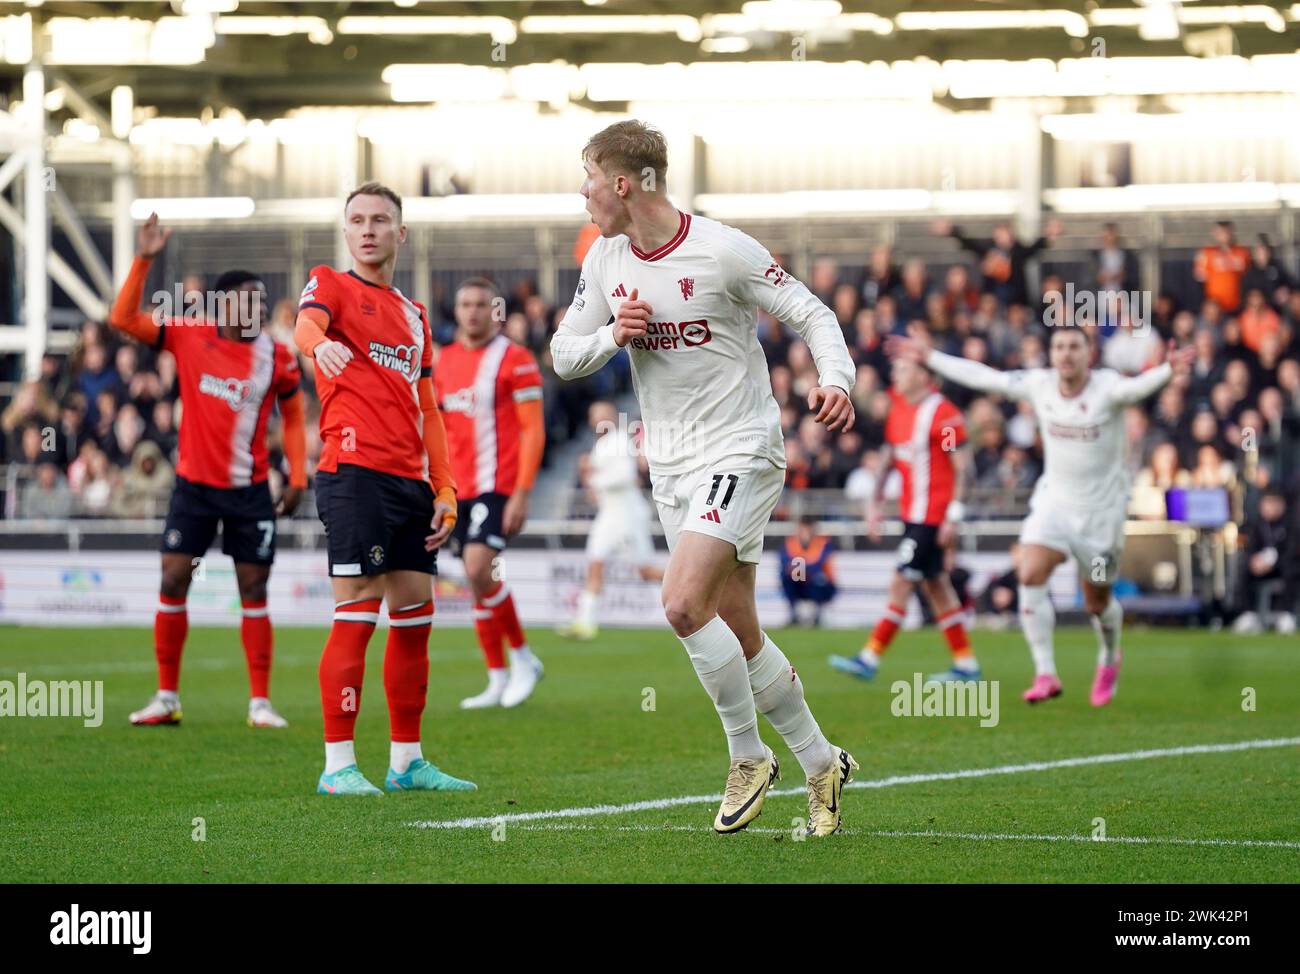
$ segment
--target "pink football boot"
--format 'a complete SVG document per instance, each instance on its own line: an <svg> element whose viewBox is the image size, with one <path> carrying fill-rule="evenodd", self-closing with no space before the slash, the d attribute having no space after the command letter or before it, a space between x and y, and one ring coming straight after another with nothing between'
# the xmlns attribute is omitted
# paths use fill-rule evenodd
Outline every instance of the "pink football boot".
<svg viewBox="0 0 1300 974"><path fill-rule="evenodd" d="M1062 687L1059 678L1053 674L1041 674L1036 676L1031 687L1025 691L1022 696L1025 702L1032 704L1044 701L1061 695Z"/></svg>
<svg viewBox="0 0 1300 974"><path fill-rule="evenodd" d="M1116 693L1120 662L1118 655L1113 666L1099 665L1097 669L1090 697L1091 706L1100 707L1109 703Z"/></svg>

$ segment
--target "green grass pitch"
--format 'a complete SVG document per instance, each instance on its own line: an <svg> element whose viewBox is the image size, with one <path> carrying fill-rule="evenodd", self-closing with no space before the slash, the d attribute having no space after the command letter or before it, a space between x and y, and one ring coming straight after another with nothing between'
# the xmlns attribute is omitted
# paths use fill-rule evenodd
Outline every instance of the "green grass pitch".
<svg viewBox="0 0 1300 974"><path fill-rule="evenodd" d="M1091 630L1062 630L1056 643L1065 696L1032 709L1018 699L1031 674L1019 632L973 634L988 679L1000 681L1000 722L983 729L977 719L893 716L890 683L944 665L943 641L932 630L900 635L875 683L863 684L829 670L826 655L857 648L861 633L773 632L803 676L812 708L832 741L850 748L861 764L861 783L914 774L923 779L846 791L843 833L827 840L797 840L793 823L807 811L802 793L773 796L749 832L719 837L710 830L717 804L706 801L572 817L514 818L542 811L720 794L728 761L720 725L679 644L666 630L606 631L592 644L570 644L541 629L530 634L548 672L535 697L518 710L462 713L456 703L483 686L481 657L469 630L434 630L431 641L430 699L424 722L425 756L480 785L478 792L341 799L313 794L322 759L316 665L325 630L278 629L271 698L292 724L287 731L254 731L244 725L247 682L236 630L193 629L182 665L183 726L133 729L125 718L155 687L150 633L144 630L7 629L0 630L0 678L104 680L104 724L88 729L78 718L0 718L0 874L9 882L293 882L694 881L1291 882L1300 880L1300 752L1295 744L1220 753L1192 753L932 781L928 774L1200 745L1300 736L1300 644L1294 639L1169 630L1128 631L1120 692L1112 706L1096 712L1086 702L1096 649ZM359 764L378 783L387 765L387 717L381 679L382 630L371 643L358 732ZM804 784L797 762L765 723L761 732L782 759L785 789ZM414 822L489 819L471 828L418 828ZM1255 709L1243 709L1244 688L1254 688ZM1090 841L1100 818L1108 841Z"/></svg>

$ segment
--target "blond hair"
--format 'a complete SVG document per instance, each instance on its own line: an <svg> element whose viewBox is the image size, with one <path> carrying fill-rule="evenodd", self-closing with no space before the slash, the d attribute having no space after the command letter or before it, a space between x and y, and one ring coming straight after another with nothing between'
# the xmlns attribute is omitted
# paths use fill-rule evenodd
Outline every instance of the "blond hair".
<svg viewBox="0 0 1300 974"><path fill-rule="evenodd" d="M664 181L667 165L667 145L663 134L656 129L638 120L627 120L612 124L590 138L583 150L583 159L594 164L607 173L620 173L641 179L650 171L654 173L656 184L661 185Z"/></svg>

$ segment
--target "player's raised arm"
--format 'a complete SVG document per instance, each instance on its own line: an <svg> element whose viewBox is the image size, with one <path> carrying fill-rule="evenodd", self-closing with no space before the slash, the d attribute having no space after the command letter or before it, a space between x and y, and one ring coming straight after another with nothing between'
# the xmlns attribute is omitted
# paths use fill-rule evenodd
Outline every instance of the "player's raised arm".
<svg viewBox="0 0 1300 974"><path fill-rule="evenodd" d="M110 309L108 321L111 326L146 344L155 345L161 336L161 328L151 315L141 310L145 282L153 259L164 248L172 229L159 227L157 214L153 213L141 227L138 236L138 250L122 288Z"/></svg>
<svg viewBox="0 0 1300 974"><path fill-rule="evenodd" d="M1023 387L1024 371L1003 372L980 363L945 354L931 348L925 343L915 338L892 335L886 339L885 351L890 358L905 357L924 365L937 375L966 387L980 391L1000 394L1013 398L1023 398L1025 391Z"/></svg>
<svg viewBox="0 0 1300 974"><path fill-rule="evenodd" d="M1114 402L1124 405L1139 403L1153 395L1162 388L1176 375L1188 372L1196 353L1191 346L1176 350L1171 344L1165 362L1136 376L1120 378L1112 387L1111 397Z"/></svg>
<svg viewBox="0 0 1300 974"><path fill-rule="evenodd" d="M600 241L596 242L585 260L573 300L550 342L553 368L559 378L567 380L580 378L599 370L618 350L620 346L615 337L616 321L609 317L601 283L593 273L593 256L599 249Z"/></svg>
<svg viewBox="0 0 1300 974"><path fill-rule="evenodd" d="M856 370L835 315L803 284L783 269L761 244L739 231L732 231L727 237L730 247L718 256L728 276L728 290L734 295L759 306L795 331L808 345L819 373L818 387L809 394L809 407L815 411L816 419L832 430L846 431L852 428L855 417L850 395L854 385Z"/></svg>

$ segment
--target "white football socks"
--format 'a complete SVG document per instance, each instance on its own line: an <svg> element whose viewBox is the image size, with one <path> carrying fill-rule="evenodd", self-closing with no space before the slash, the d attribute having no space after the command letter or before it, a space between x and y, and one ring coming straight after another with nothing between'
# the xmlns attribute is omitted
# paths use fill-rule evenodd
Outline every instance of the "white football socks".
<svg viewBox="0 0 1300 974"><path fill-rule="evenodd" d="M747 662L750 685L757 710L763 714L794 753L805 773L810 776L823 772L834 760L834 750L822 733L806 702L802 682L780 648L764 632L764 643L757 654Z"/></svg>
<svg viewBox="0 0 1300 974"><path fill-rule="evenodd" d="M751 690L749 676L740 642L720 616L714 616L712 620L693 634L680 638L690 658L699 679L714 703L727 736L732 761L742 758L756 759L764 757L766 752L758 734L754 695Z"/></svg>
<svg viewBox="0 0 1300 974"><path fill-rule="evenodd" d="M391 741L390 746L390 768L398 774L404 774L412 763L423 758L420 742L401 742Z"/></svg>
<svg viewBox="0 0 1300 974"><path fill-rule="evenodd" d="M596 611L599 599L599 595L583 588L578 597L577 606L576 621L585 626L594 626L596 622Z"/></svg>
<svg viewBox="0 0 1300 974"><path fill-rule="evenodd" d="M526 643L516 648L514 647L508 648L508 656L511 667L522 664L527 664L531 665L536 659L529 646Z"/></svg>
<svg viewBox="0 0 1300 974"><path fill-rule="evenodd" d="M1120 636L1123 619L1123 608L1112 593L1106 607L1099 615L1091 615L1092 626L1098 637L1099 650L1098 659L1098 666L1114 666L1118 660L1120 652Z"/></svg>
<svg viewBox="0 0 1300 974"><path fill-rule="evenodd" d="M325 774L332 774L350 765L356 764L354 745L352 740L336 742L325 742L325 749L326 759Z"/></svg>
<svg viewBox="0 0 1300 974"><path fill-rule="evenodd" d="M1055 675L1053 638L1055 622L1055 614L1046 585L1030 586L1021 584L1019 588L1019 614L1023 632L1028 642L1037 675Z"/></svg>

